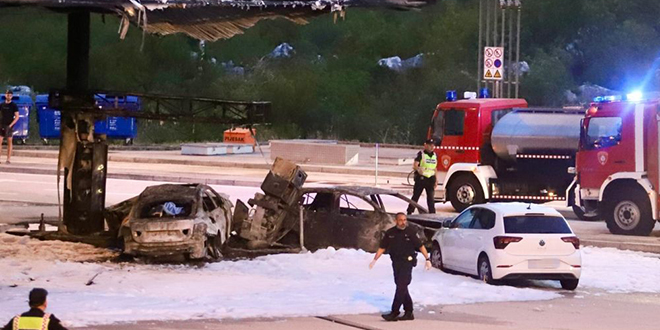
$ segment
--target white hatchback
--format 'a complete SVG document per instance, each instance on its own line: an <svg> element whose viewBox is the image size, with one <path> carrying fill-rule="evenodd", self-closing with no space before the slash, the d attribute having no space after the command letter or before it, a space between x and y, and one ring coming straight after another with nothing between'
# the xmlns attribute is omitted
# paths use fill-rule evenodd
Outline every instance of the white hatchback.
<svg viewBox="0 0 660 330"><path fill-rule="evenodd" d="M493 203L471 206L455 218L444 223L442 228L433 236L433 246L430 259L435 268L448 269L477 276L488 284L496 280L523 279L559 280L563 289L573 290L577 287L581 273L581 254L579 248L580 242L562 215L553 208L523 203Z"/></svg>

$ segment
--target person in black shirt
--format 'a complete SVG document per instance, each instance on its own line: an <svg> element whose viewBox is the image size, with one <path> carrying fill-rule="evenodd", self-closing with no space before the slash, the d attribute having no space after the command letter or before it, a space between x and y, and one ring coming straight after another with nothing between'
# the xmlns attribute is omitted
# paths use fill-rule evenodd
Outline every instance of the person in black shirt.
<svg viewBox="0 0 660 330"><path fill-rule="evenodd" d="M370 270L383 253L388 252L392 261L396 291L390 313L381 315L386 321L409 320L414 320L413 309L413 303L408 290L408 286L412 279L412 269L416 264L416 251L420 251L426 259L425 267L428 271L431 267L429 256L426 249L417 235L416 229L407 225L407 218L405 213L397 213L396 218L396 226L386 231L374 258L369 266ZM399 317L402 304L405 312L403 316Z"/></svg>
<svg viewBox="0 0 660 330"><path fill-rule="evenodd" d="M31 309L27 312L15 317L4 326L2 330L67 330L66 328L61 325L60 320L53 315L45 312L47 305L47 290L40 288L35 288L29 292L29 305Z"/></svg>
<svg viewBox="0 0 660 330"><path fill-rule="evenodd" d="M7 90L5 94L5 102L0 104L0 157L2 152L2 143L4 138L8 139L7 140L7 159L6 161L9 165L11 156L13 144L13 127L19 119L19 112L18 108L16 104L12 102L13 93L11 90Z"/></svg>
<svg viewBox="0 0 660 330"><path fill-rule="evenodd" d="M421 195L422 191L426 192L427 203L429 213L435 213L435 190L438 184L438 180L437 176L439 172L437 170L438 159L435 153L435 140L429 139L424 142L424 150L419 152L416 157L413 164L413 170L415 171L413 193L411 199L416 202L418 201ZM411 203L407 210L407 214L412 214L415 208Z"/></svg>

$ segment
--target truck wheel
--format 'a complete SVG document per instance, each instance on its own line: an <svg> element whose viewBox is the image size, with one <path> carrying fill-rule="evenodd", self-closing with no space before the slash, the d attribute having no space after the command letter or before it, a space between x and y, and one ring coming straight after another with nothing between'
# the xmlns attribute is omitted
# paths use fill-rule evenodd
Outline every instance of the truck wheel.
<svg viewBox="0 0 660 330"><path fill-rule="evenodd" d="M468 175L460 175L452 181L447 191L449 199L453 207L456 211L460 212L471 205L476 204L480 204L485 202L484 195L480 184L474 176Z"/></svg>
<svg viewBox="0 0 660 330"><path fill-rule="evenodd" d="M649 200L646 194L638 189L631 190L626 191L616 192L611 197L606 199L604 203L606 210L604 215L607 226L611 233L622 235L629 235L648 236L651 232L655 224L655 222L651 214L651 208Z"/></svg>

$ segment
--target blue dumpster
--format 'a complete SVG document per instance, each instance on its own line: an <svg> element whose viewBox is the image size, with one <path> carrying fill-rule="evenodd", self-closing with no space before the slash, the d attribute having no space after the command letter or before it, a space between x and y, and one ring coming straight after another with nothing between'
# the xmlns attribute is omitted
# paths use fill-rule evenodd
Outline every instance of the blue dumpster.
<svg viewBox="0 0 660 330"><path fill-rule="evenodd" d="M107 120L99 120L95 122L95 133L100 134L106 134L108 139L123 139L130 144L137 135L137 126L135 118L113 117L107 117ZM60 138L61 115L59 111L55 111L48 108L48 95L37 95L37 105L39 120L41 138L46 141L50 138ZM130 96L119 96L100 94L95 95L96 104L100 109L120 107L132 111L140 111L140 106L139 97Z"/></svg>
<svg viewBox="0 0 660 330"><path fill-rule="evenodd" d="M104 132L109 139L125 139L128 144L137 136L137 124L135 118L115 117L107 117L106 123L96 123L95 129L100 132ZM131 96L99 94L95 96L97 105L101 108L113 108L120 107L130 111L139 111L140 109L139 97Z"/></svg>
<svg viewBox="0 0 660 330"><path fill-rule="evenodd" d="M35 104L37 111L40 137L47 142L48 139L56 139L60 138L61 114L59 110L53 110L48 107L48 94L44 94L40 95L37 95Z"/></svg>
<svg viewBox="0 0 660 330"><path fill-rule="evenodd" d="M16 139L20 139L23 143L27 139L29 132L29 115L32 108L33 104L32 98L28 95L13 95L12 100L17 106L19 111L19 118L13 128L13 137ZM0 96L0 102L5 102L5 95Z"/></svg>

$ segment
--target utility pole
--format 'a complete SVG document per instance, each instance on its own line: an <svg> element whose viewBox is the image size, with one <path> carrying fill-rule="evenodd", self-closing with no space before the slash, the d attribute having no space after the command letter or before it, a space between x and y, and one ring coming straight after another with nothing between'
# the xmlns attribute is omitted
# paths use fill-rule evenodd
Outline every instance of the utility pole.
<svg viewBox="0 0 660 330"><path fill-rule="evenodd" d="M477 87L478 91L484 86L491 91L493 97L500 98L518 98L520 81L519 82L520 42L521 16L521 0L479 0L479 25ZM502 47L504 56L502 76L498 78L486 77L484 47Z"/></svg>

